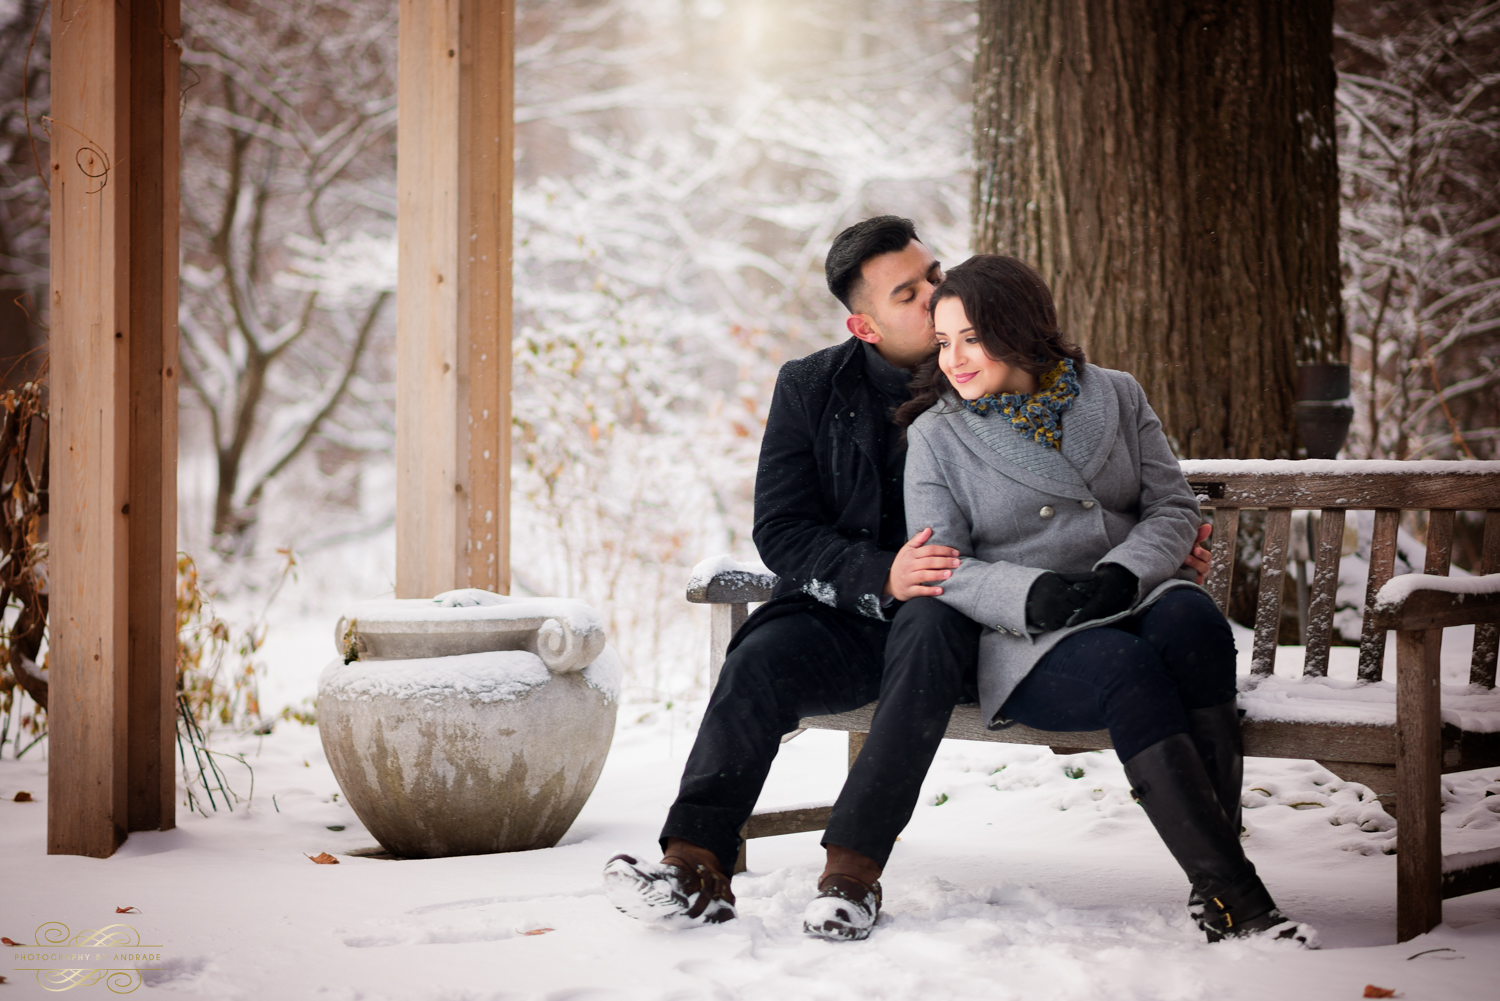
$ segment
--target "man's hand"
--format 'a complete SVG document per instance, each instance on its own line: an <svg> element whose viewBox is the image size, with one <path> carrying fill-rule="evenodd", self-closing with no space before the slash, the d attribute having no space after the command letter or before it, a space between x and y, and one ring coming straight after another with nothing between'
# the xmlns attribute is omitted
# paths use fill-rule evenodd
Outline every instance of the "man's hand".
<svg viewBox="0 0 1500 1001"><path fill-rule="evenodd" d="M1212 555L1209 550L1202 546L1212 532L1213 528L1212 523L1204 523L1198 530L1195 547L1186 559L1184 566L1197 572L1196 584L1203 585L1211 567Z"/></svg>
<svg viewBox="0 0 1500 1001"><path fill-rule="evenodd" d="M896 555L885 586L885 593L903 602L918 596L937 596L943 593L942 587L937 585L951 576L952 570L960 565L957 550L947 546L925 544L932 535L931 528L924 528L903 545Z"/></svg>

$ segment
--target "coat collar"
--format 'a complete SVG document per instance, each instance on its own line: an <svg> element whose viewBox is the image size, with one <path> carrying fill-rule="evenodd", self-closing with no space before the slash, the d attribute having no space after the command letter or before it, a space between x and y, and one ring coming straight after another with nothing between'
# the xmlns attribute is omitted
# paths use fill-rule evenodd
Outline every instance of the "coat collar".
<svg viewBox="0 0 1500 1001"><path fill-rule="evenodd" d="M1061 451L1046 447L1013 431L997 413L983 416L971 412L949 393L944 402L953 408L947 416L950 423L967 429L963 436L977 447L973 449L984 461L1008 477L1034 489L1077 499L1089 499L1091 492L1088 484L1107 460L1118 430L1118 402L1113 385L1090 366L1079 366L1080 394L1062 419L1064 431Z"/></svg>
<svg viewBox="0 0 1500 1001"><path fill-rule="evenodd" d="M1119 431L1120 402L1113 381L1094 366L1080 365L1079 372L1080 395L1063 418L1066 428L1063 437L1061 454L1079 473L1085 482L1091 482L1108 459Z"/></svg>
<svg viewBox="0 0 1500 1001"><path fill-rule="evenodd" d="M855 444L866 458L878 468L881 462L881 442L885 423L884 404L880 396L867 382L866 361L860 339L852 337L839 348L839 359L831 381L838 409L836 416L840 422L848 421Z"/></svg>

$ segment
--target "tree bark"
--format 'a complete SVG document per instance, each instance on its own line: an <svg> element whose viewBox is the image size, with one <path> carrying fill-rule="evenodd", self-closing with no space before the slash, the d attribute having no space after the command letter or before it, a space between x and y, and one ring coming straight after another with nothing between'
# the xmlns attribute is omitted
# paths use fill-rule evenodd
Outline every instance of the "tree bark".
<svg viewBox="0 0 1500 1001"><path fill-rule="evenodd" d="M976 251L1015 255L1035 265L1052 284L1064 333L1084 346L1092 362L1132 372L1143 386L1181 457L1292 457L1297 443L1293 411L1297 363L1343 361L1344 339L1338 258L1338 202L1331 0L1286 4L1270 0L979 0L979 40L975 66L973 241Z"/></svg>

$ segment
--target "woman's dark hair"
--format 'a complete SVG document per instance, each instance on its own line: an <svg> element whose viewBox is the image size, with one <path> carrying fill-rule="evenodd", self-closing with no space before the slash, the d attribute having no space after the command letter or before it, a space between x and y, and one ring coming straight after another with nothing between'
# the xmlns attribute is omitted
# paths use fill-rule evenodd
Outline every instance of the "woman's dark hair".
<svg viewBox="0 0 1500 1001"><path fill-rule="evenodd" d="M931 313L943 299L958 298L987 356L1040 377L1066 357L1082 365L1086 359L1081 347L1062 338L1051 293L1043 278L1031 267L1018 259L999 255L977 255L948 271L932 294L928 309ZM896 411L894 422L905 427L940 400L951 387L938 366L937 352L916 367L911 385L913 397Z"/></svg>

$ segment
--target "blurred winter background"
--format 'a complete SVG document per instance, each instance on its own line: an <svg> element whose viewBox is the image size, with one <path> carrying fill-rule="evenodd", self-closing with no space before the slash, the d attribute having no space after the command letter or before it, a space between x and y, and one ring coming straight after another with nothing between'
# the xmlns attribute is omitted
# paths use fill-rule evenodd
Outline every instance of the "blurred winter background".
<svg viewBox="0 0 1500 1001"><path fill-rule="evenodd" d="M907 214L943 261L967 256L973 4L964 0L523 0L518 9L513 572L518 592L582 597L602 610L627 668L628 700L671 707L704 694L707 611L681 599L689 567L707 554L750 556L751 491L761 424L779 363L842 339L842 315L822 284L822 254L839 229L872 213ZM237 714L270 717L304 697L333 650L332 626L343 603L393 590L396 4L384 0L186 0L182 83L182 201L180 537L231 640L222 656L245 685ZM1494 458L1500 434L1500 232L1497 4L1341 3L1338 42L1345 279L1358 413L1348 457ZM0 0L0 356L10 386L35 375L45 356L47 200L37 165L46 161L48 19L40 0ZM1456 561L1474 566L1478 526L1460 526Z"/></svg>

